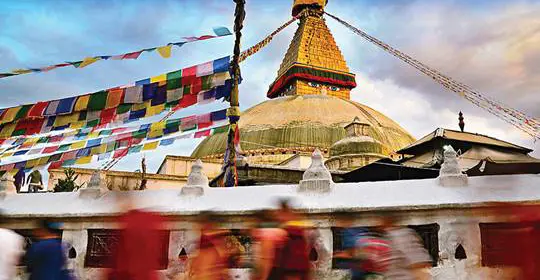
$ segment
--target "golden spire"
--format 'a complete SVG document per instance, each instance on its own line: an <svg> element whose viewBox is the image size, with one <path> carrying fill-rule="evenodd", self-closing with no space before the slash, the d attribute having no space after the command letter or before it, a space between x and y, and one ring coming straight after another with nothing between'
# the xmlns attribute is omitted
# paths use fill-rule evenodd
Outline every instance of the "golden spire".
<svg viewBox="0 0 540 280"><path fill-rule="evenodd" d="M286 53L278 71L278 76L266 94L270 98L286 95L296 95L317 94L330 95L350 99L350 90L356 86L354 74L350 73L345 60L322 16L327 0L294 0L292 14L300 18L300 23Z"/></svg>

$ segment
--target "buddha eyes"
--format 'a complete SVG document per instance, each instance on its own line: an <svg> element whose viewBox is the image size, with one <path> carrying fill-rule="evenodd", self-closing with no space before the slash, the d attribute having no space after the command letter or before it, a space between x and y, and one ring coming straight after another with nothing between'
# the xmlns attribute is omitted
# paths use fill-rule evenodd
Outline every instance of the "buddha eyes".
<svg viewBox="0 0 540 280"><path fill-rule="evenodd" d="M340 89L340 88L335 86L331 86L328 88L332 91L339 91Z"/></svg>
<svg viewBox="0 0 540 280"><path fill-rule="evenodd" d="M321 87L321 84L312 82L308 82L308 85L312 87L317 87L315 88Z"/></svg>
<svg viewBox="0 0 540 280"><path fill-rule="evenodd" d="M308 85L312 87L318 88L323 87L323 85L315 82L308 82ZM340 88L335 86L329 86L325 88L329 89L327 90L334 91L340 91Z"/></svg>

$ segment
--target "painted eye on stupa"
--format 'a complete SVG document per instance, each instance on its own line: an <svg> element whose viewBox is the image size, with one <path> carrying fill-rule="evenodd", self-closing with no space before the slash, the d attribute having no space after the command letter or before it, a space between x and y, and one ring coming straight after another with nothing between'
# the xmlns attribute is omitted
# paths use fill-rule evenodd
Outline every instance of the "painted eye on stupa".
<svg viewBox="0 0 540 280"><path fill-rule="evenodd" d="M332 91L339 91L340 89L340 88L335 86L331 86L328 88Z"/></svg>
<svg viewBox="0 0 540 280"><path fill-rule="evenodd" d="M321 86L320 84L312 82L308 82L308 85L312 87L316 87L317 88Z"/></svg>

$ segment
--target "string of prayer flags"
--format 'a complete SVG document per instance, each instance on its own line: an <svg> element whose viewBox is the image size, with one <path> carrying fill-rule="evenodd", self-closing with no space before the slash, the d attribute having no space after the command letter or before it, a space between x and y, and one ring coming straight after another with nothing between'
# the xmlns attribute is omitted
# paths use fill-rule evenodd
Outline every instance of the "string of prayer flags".
<svg viewBox="0 0 540 280"><path fill-rule="evenodd" d="M114 142L116 146L126 147L140 141L147 139L156 139L179 132L184 132L194 130L199 130L218 125L226 122L226 109L222 109L214 112L161 121L149 124L135 125L131 126L92 132L89 133L79 130L76 135L66 136L74 132L51 136L48 141L43 141L42 138L30 138L19 144L19 146L0 155L3 158L11 156L15 156L43 154L49 154L64 151L85 149L77 156L85 156L89 154L94 154L98 151L103 151L108 143Z"/></svg>
<svg viewBox="0 0 540 280"><path fill-rule="evenodd" d="M229 72L230 57L225 57L135 82L134 84L102 90L92 93L56 100L46 101L9 108L0 109L0 140L10 137L51 132L60 130L85 128L96 129L104 128L111 123L124 123L159 114L169 110L176 111L193 105L197 103L207 103L230 96L232 81Z"/></svg>
<svg viewBox="0 0 540 280"><path fill-rule="evenodd" d="M156 49L162 58L168 58L171 56L172 46L180 47L187 43L232 35L228 28L224 27L217 27L213 29L214 35L208 35L188 37L183 37L184 41L169 43L167 45L143 49L138 51L131 52L115 55L104 55L88 57L78 61L67 62L39 68L17 69L4 73L0 73L0 78L3 78L30 73L43 72L47 72L54 69L70 66L77 68L84 68L98 61L105 60L114 60L137 59L143 52L152 52Z"/></svg>

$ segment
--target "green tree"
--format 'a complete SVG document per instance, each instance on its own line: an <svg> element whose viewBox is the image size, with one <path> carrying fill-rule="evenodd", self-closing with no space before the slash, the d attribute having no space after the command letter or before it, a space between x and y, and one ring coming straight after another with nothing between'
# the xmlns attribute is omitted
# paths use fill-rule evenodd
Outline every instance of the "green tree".
<svg viewBox="0 0 540 280"><path fill-rule="evenodd" d="M55 185L54 190L54 192L72 192L80 188L85 184L77 185L75 182L77 179L79 175L76 175L74 170L70 168L64 170L65 179L58 179L58 181Z"/></svg>

